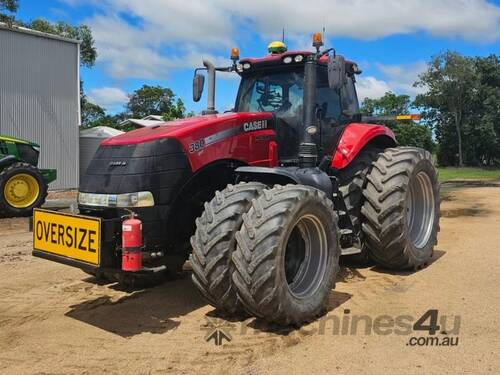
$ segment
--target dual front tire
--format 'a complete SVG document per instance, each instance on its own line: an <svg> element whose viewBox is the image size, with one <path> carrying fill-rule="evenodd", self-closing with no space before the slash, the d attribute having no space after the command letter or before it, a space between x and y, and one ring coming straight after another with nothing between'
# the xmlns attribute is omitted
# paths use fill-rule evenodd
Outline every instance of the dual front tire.
<svg viewBox="0 0 500 375"><path fill-rule="evenodd" d="M314 188L301 185L276 186L270 189L259 183L242 183L235 186L230 185L216 195L212 201L207 203L203 214L197 221L197 229L192 239L193 251L191 258L194 283L210 304L229 313L244 312L284 325L298 324L311 319L324 311L337 273L340 251L337 234L337 218L331 202L324 193Z"/></svg>

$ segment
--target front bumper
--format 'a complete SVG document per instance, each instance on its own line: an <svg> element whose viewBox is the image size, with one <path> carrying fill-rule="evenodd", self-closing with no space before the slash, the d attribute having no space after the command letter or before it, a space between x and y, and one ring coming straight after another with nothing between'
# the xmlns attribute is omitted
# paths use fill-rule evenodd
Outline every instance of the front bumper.
<svg viewBox="0 0 500 375"><path fill-rule="evenodd" d="M122 250L121 246L122 226L123 217L128 216L128 212L123 209L115 209L80 206L80 215L88 217L95 217L100 219L100 235L99 258L99 265L90 264L80 260L44 251L34 249L32 255L38 257L79 268L89 272L94 272L97 270L109 273L114 273L121 272ZM168 243L168 237L166 233L166 218L169 210L169 206L160 206L156 207L138 208L134 210L143 223L143 240L144 244L141 250L144 269L133 274L148 274L156 272L162 267L162 257L152 257L159 252L163 254L167 253Z"/></svg>

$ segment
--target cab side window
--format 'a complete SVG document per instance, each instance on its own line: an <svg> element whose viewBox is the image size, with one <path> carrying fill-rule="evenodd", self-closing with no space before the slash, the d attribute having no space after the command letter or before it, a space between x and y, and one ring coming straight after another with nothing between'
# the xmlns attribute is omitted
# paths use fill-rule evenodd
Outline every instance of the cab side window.
<svg viewBox="0 0 500 375"><path fill-rule="evenodd" d="M329 87L327 70L326 67L321 66L318 68L317 79L317 83L316 102L317 106L321 109L322 113L322 117L327 120L331 120L338 121L341 115L341 106L340 97L339 93L335 90Z"/></svg>
<svg viewBox="0 0 500 375"><path fill-rule="evenodd" d="M342 108L351 112L351 113L355 113L359 112L359 104L356 91L353 77L347 77L346 86L345 84L341 90Z"/></svg>

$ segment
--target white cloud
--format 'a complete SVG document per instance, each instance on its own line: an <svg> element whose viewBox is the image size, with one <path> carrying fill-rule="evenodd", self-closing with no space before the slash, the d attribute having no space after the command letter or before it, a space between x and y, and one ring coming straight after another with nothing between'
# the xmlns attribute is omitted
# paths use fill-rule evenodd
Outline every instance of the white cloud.
<svg viewBox="0 0 500 375"><path fill-rule="evenodd" d="M108 110L112 110L122 106L128 101L128 97L126 93L122 90L118 88L114 87L103 87L90 90L88 94L89 100L94 103L100 105Z"/></svg>
<svg viewBox="0 0 500 375"><path fill-rule="evenodd" d="M376 64L377 68L381 73L383 77L387 82L388 86L391 86L392 91L413 96L425 92L425 88L419 87L413 87L414 82L418 79L418 75L427 69L427 63L423 61L418 61L412 64L392 65Z"/></svg>
<svg viewBox="0 0 500 375"><path fill-rule="evenodd" d="M366 98L370 98L374 99L382 97L386 92L391 91L391 87L383 80L379 80L372 76L368 76L364 77L360 75L357 79L356 87L360 103Z"/></svg>
<svg viewBox="0 0 500 375"><path fill-rule="evenodd" d="M357 87L358 95L361 101L365 98L381 98L386 92L391 91L398 94L404 94L412 96L425 92L425 88L419 87L413 87L413 83L418 79L418 75L426 70L428 64L423 61L418 61L414 63L398 65L393 65L375 64L381 75L380 79L373 76L361 76L357 77Z"/></svg>
<svg viewBox="0 0 500 375"><path fill-rule="evenodd" d="M338 0L254 0L250 1L218 0L64 0L69 3L87 3L91 1L98 9L97 13L86 21L92 27L99 54L99 61L105 63L109 73L115 78L163 78L169 69L188 67L201 64L201 51L215 57L226 54L227 49L237 39L241 42L258 34L266 40L277 38L281 33L281 28L285 27L288 39L296 46L309 45L310 34L325 25L328 37L344 36L367 40L398 34L407 34L421 31L444 37L459 38L482 42L491 42L500 39L500 7L485 0L359 0L352 1Z"/></svg>

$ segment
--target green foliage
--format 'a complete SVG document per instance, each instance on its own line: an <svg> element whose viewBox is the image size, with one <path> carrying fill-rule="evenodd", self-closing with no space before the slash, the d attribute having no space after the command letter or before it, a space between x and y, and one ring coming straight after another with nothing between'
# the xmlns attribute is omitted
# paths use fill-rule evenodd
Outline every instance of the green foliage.
<svg viewBox="0 0 500 375"><path fill-rule="evenodd" d="M393 130L399 145L420 147L433 152L435 145L432 139L432 134L431 129L423 125L419 125L409 119L402 121L384 121L384 124ZM361 111L363 114L373 116L387 116L410 113L412 109L412 101L408 95L397 95L392 92L387 92L384 96L378 99L373 99L367 98L363 101Z"/></svg>
<svg viewBox="0 0 500 375"><path fill-rule="evenodd" d="M142 118L148 115L161 115L166 122L175 119L193 116L193 112L187 113L184 104L180 98L176 98L176 96L171 89L158 86L152 86L144 85L129 96L129 101L126 107L127 111L114 115L107 115L104 109L96 104L89 102L83 91L83 82L81 85L81 110L82 126L88 128L98 126L106 126L115 128L126 131L132 130L137 127L132 124L122 126L120 123L124 120L131 117L138 118Z"/></svg>
<svg viewBox="0 0 500 375"><path fill-rule="evenodd" d="M12 13L17 11L19 4L19 0L0 0L0 11L7 11Z"/></svg>
<svg viewBox="0 0 500 375"><path fill-rule="evenodd" d="M180 98L176 98L176 96L171 89L162 87L158 85L156 86L143 85L142 87L134 91L134 92L130 97L129 102L127 105L127 110L131 113L132 117L138 118L142 118L148 115L162 115L165 120L171 120L177 118L181 118L185 117L185 108L184 104Z"/></svg>
<svg viewBox="0 0 500 375"><path fill-rule="evenodd" d="M3 22L9 24L7 25L12 25L15 19L12 13L14 13L17 11L19 4L19 0L0 0L0 22ZM6 12L10 14L8 14L4 13Z"/></svg>
<svg viewBox="0 0 500 375"><path fill-rule="evenodd" d="M426 93L417 96L414 105L422 108L422 114L427 123L431 124L435 131L436 138L439 143L437 155L439 165L491 165L499 162L500 154L500 59L495 54L487 57L467 57L448 51L433 58L429 64L427 71L422 74L416 84L427 89Z"/></svg>
<svg viewBox="0 0 500 375"><path fill-rule="evenodd" d="M81 107L81 121L82 127L92 127L101 125L101 124L106 116L105 110L98 105L88 101L89 100L83 100ZM94 125L98 123L100 125Z"/></svg>
<svg viewBox="0 0 500 375"><path fill-rule="evenodd" d="M435 144L432 139L432 134L431 130L427 127L423 125L409 124L405 125L396 125L393 129L397 140L399 145L410 146L418 147L423 148L432 152L435 148Z"/></svg>

